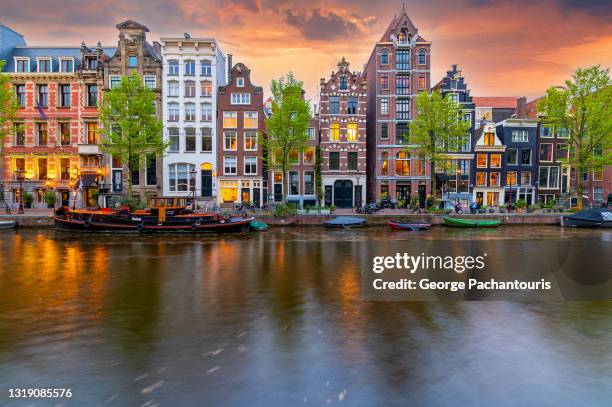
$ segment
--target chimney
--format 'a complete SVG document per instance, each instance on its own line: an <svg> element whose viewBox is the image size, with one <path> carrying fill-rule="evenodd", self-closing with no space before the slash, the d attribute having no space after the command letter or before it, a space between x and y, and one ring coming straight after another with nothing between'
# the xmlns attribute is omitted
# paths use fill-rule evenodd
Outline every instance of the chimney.
<svg viewBox="0 0 612 407"><path fill-rule="evenodd" d="M525 98L524 96L517 99L516 116L518 118L522 119L526 119L527 117L527 103L526 96Z"/></svg>
<svg viewBox="0 0 612 407"><path fill-rule="evenodd" d="M233 58L232 54L227 54L227 65L228 63L227 71L227 75L228 83L231 82L231 72L232 68Z"/></svg>
<svg viewBox="0 0 612 407"><path fill-rule="evenodd" d="M161 44L157 41L153 41L153 47L157 55L158 54L160 56L162 55L161 50Z"/></svg>

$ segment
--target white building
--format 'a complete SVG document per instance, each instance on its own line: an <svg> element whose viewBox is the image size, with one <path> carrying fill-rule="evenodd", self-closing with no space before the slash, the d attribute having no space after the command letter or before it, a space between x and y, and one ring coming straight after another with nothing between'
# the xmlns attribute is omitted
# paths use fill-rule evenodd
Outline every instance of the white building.
<svg viewBox="0 0 612 407"><path fill-rule="evenodd" d="M216 192L218 190L216 172L217 164L216 99L218 87L227 84L226 58L216 41L211 38L175 38L161 38L163 62L163 102L164 141L169 143L163 158L163 196L190 196L193 187L198 201L217 201Z"/></svg>

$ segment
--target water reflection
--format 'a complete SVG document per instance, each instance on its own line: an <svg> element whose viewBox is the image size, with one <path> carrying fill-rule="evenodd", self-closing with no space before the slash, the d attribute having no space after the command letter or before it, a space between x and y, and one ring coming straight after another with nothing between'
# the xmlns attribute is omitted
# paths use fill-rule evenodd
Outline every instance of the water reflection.
<svg viewBox="0 0 612 407"><path fill-rule="evenodd" d="M424 404L514 404L518 393L526 404L604 404L612 392L612 357L608 349L612 338L612 303L562 302L558 303L454 302L414 303L362 302L359 271L376 253L401 249L428 250L441 246L456 254L469 250L496 252L496 267L536 266L538 253L568 251L584 240L606 257L610 252L609 232L588 232L554 228L503 228L481 234L475 231L438 228L424 234L390 233L385 229L327 232L317 229L289 229L258 234L223 237L152 237L130 240L120 237L73 236L46 232L24 231L0 235L0 387L73 387L75 398L64 405L141 405L147 402L163 405L239 405L260 406L302 404L319 405L344 401L357 406ZM520 256L506 249L518 241L533 241ZM11 405L3 392L0 403Z"/></svg>

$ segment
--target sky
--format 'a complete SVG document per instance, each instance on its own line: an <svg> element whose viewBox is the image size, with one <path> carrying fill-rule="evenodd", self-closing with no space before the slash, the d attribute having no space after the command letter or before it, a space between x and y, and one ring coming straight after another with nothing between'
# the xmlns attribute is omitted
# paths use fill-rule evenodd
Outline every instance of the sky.
<svg viewBox="0 0 612 407"><path fill-rule="evenodd" d="M0 22L23 34L29 45L79 45L84 41L89 44L115 45L117 40L116 24L129 18L145 24L151 31L148 35L149 42L164 36L182 36L186 31L193 37L216 37L223 51L234 55L234 62L244 62L252 71L252 81L268 90L271 80L291 70L304 84L308 99L316 101L319 81L337 68L337 62L344 56L351 64L351 69L361 71L373 48L395 15L401 11L403 1L338 0L86 0L0 0ZM530 99L540 96L548 87L561 84L577 68L596 64L612 67L612 0L406 0L403 6L423 38L432 42L432 84L436 83L454 63L459 65L474 96L526 96Z"/></svg>

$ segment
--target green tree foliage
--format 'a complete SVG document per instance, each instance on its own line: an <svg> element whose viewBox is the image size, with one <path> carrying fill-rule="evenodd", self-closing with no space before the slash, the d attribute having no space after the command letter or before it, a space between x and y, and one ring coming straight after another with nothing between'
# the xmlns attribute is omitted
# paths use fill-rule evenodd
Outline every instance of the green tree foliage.
<svg viewBox="0 0 612 407"><path fill-rule="evenodd" d="M11 133L11 124L15 117L16 112L18 108L18 102L15 95L10 79L7 74L3 73L2 71L6 61L0 60L0 144L5 136Z"/></svg>
<svg viewBox="0 0 612 407"><path fill-rule="evenodd" d="M432 181L432 193L435 204L436 184L435 172L436 165L449 160L448 152L459 151L462 145L468 140L471 123L462 119L460 106L448 98L443 97L437 90L430 94L422 92L416 97L416 117L410 124L410 144L414 144L419 155L429 161Z"/></svg>
<svg viewBox="0 0 612 407"><path fill-rule="evenodd" d="M261 137L261 143L267 153L264 159L269 169L282 171L284 180L283 201L285 204L288 190L288 173L291 167L298 162L299 156L307 147L309 139L307 131L311 117L310 104L303 98L303 82L296 80L293 73L289 72L286 76L272 81L271 86L272 99L271 114L266 120L266 135Z"/></svg>
<svg viewBox="0 0 612 407"><path fill-rule="evenodd" d="M103 151L121 160L127 167L128 197L132 198L132 170L139 168L143 161L146 165L147 155L152 154L161 154L167 146L163 141L162 135L163 123L157 119L155 105L156 96L153 91L144 86L141 76L134 72L131 76L122 78L120 85L105 93L103 103L100 109L100 115L103 126L103 139L101 145Z"/></svg>
<svg viewBox="0 0 612 407"><path fill-rule="evenodd" d="M542 119L543 124L558 129L566 129L569 137L568 142L570 150L569 158L565 161L577 171L575 176L578 208L582 208L583 184L581 174L587 171L600 170L605 166L612 164L612 83L609 73L609 69L602 69L599 65L586 68L579 68L572 74L571 79L566 80L564 88L552 87L548 89L545 95L538 104L538 112Z"/></svg>

